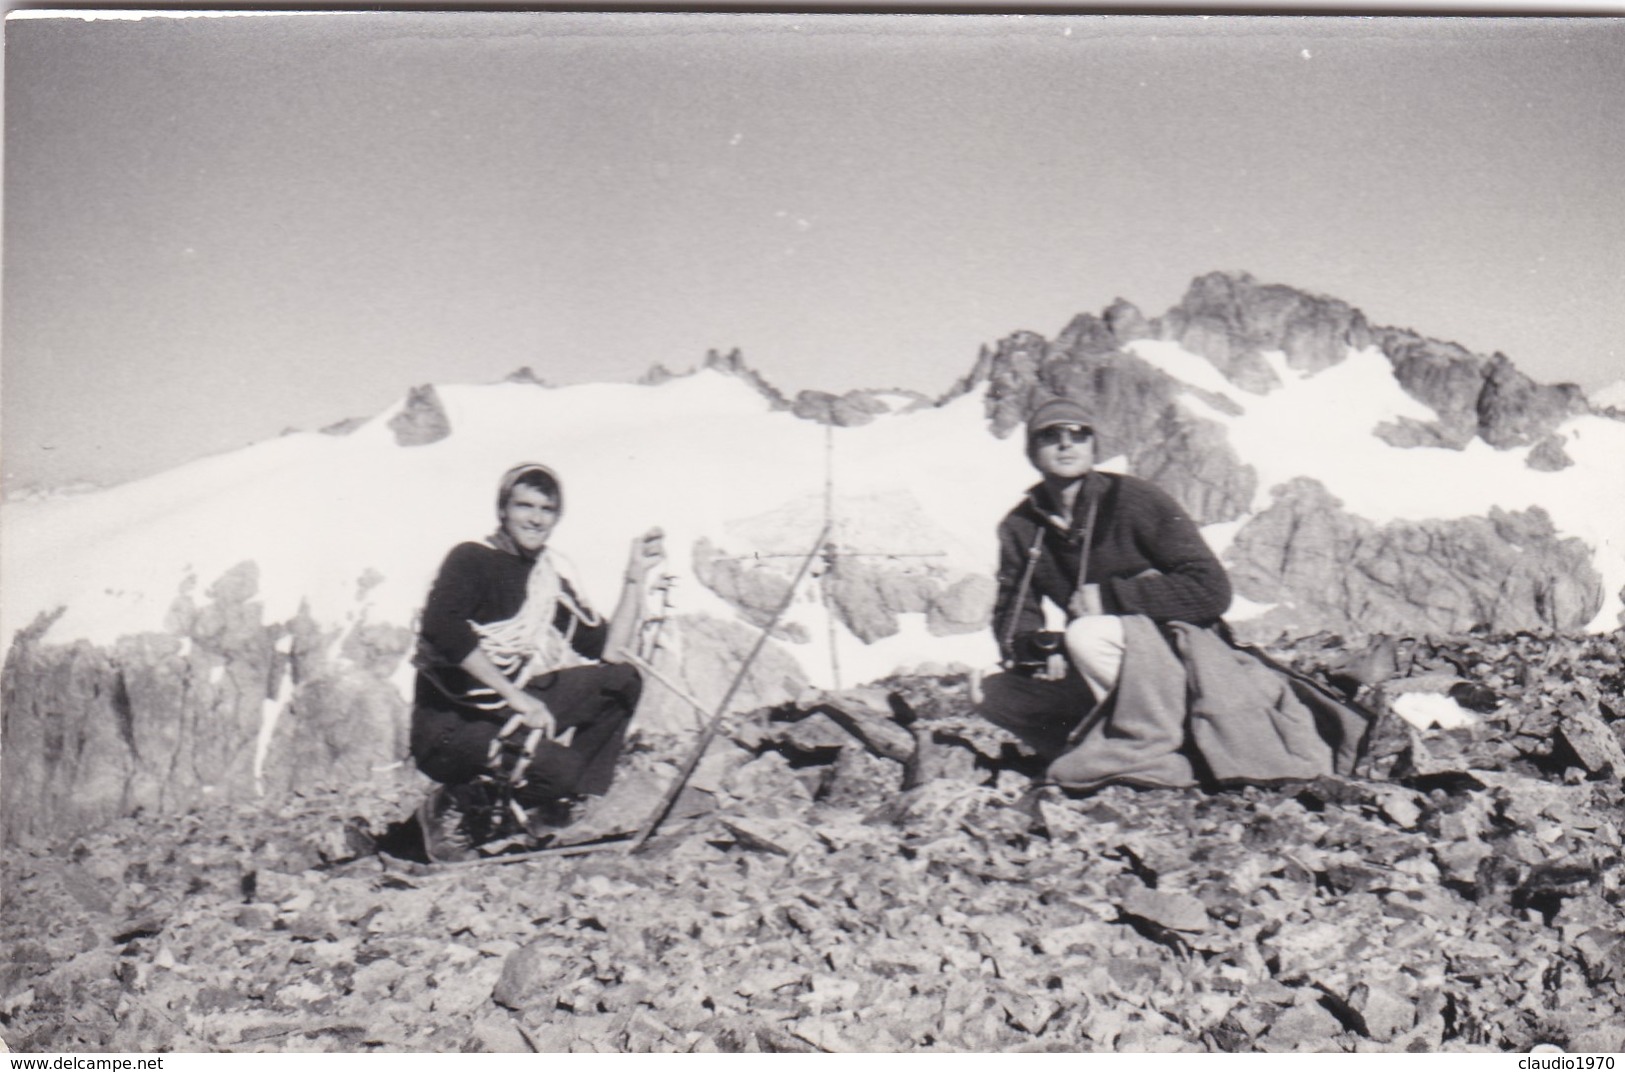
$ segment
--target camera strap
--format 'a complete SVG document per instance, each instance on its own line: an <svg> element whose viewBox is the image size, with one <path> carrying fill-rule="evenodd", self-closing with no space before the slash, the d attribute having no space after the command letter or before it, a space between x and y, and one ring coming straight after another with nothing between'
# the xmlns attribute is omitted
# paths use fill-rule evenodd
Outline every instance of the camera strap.
<svg viewBox="0 0 1625 1072"><path fill-rule="evenodd" d="M1083 530L1083 535L1078 579L1075 588L1075 593L1080 593L1086 585L1095 526L1100 500L1099 494L1090 497L1087 508Z"/></svg>
<svg viewBox="0 0 1625 1072"><path fill-rule="evenodd" d="M1042 545L1045 534L1044 526L1041 522L1035 530L1034 539L1028 550L1024 570L1016 592L1015 599L1010 604L1000 645L1002 657L1009 658L1012 651L1022 609L1030 587L1037 563L1042 553Z"/></svg>

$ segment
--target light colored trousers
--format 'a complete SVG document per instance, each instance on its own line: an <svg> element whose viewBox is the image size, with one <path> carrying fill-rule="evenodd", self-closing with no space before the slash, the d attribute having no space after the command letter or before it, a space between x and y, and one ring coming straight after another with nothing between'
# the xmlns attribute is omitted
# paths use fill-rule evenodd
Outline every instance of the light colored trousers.
<svg viewBox="0 0 1625 1072"><path fill-rule="evenodd" d="M1121 672L1125 648L1123 620L1117 616L1100 615L1077 618L1068 625L1065 632L1065 645L1072 664L1076 667L1098 703L1115 687Z"/></svg>

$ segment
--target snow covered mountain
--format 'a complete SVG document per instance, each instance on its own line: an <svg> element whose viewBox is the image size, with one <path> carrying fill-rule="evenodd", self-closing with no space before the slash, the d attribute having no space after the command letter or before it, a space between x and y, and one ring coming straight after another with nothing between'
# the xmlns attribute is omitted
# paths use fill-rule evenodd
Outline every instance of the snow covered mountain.
<svg viewBox="0 0 1625 1072"><path fill-rule="evenodd" d="M656 523L666 529L674 584L655 663L700 700L713 703L829 516L835 532L754 675L745 702L774 702L810 682L855 684L905 667L991 664L994 525L1034 477L1011 430L1043 397L1067 393L1095 409L1108 467L1153 478L1184 501L1231 569L1239 594L1230 619L1255 639L1317 631L1609 630L1620 624L1625 567L1625 421L1591 407L1575 388L1533 385L1502 356L1482 357L1401 329L1372 327L1348 305L1229 273L1199 278L1179 306L1151 321L1125 302L1075 320L1053 340L1022 332L984 351L974 371L939 401L900 391L782 397L731 354L688 376L652 375L649 383L545 387L524 376L501 384L420 387L387 412L322 433L293 434L103 491L6 503L0 636L6 646L3 741L5 837L93 822L141 806L167 809L364 776L403 756L413 617L447 548L493 529L495 480L516 461L544 461L562 474L566 512L553 544L574 562L588 597L612 601L629 538ZM666 689L651 685L641 719L652 731L692 725L695 715Z"/></svg>

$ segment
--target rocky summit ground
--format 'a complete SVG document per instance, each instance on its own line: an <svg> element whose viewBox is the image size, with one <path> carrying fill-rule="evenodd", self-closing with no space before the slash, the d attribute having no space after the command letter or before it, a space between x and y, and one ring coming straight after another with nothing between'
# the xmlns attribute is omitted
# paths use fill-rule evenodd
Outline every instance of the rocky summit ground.
<svg viewBox="0 0 1625 1072"><path fill-rule="evenodd" d="M1031 790L1034 766L1009 739L970 718L963 679L913 678L886 682L912 705L931 755L910 765L879 757L823 712L742 715L701 766L674 816L636 856L616 847L500 865L434 868L415 861L407 816L427 784L403 767L350 790L169 817L130 817L83 836L7 850L0 924L0 1037L14 1051L1280 1050L1519 1050L1543 1043L1584 1051L1625 1049L1622 634L1593 638L1481 637L1374 645L1354 651L1330 636L1301 641L1282 654L1390 709L1406 691L1449 692L1484 714L1472 727L1420 731L1385 715L1359 777L1212 792L1109 789L1082 800ZM633 826L676 768L677 742L638 741L625 763L620 805L588 821ZM827 698L854 710L872 702L873 691Z"/></svg>

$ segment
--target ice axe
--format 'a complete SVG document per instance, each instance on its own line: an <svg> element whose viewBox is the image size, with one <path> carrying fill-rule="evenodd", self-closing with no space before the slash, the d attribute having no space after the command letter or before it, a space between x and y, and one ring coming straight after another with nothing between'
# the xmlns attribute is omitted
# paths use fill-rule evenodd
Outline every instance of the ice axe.
<svg viewBox="0 0 1625 1072"><path fill-rule="evenodd" d="M628 855L638 852L668 812L722 726L732 699L743 683L754 661L793 600L800 583L823 548L832 526L827 521L790 584L779 606L743 662L684 764L656 808L652 811L628 849Z"/></svg>

